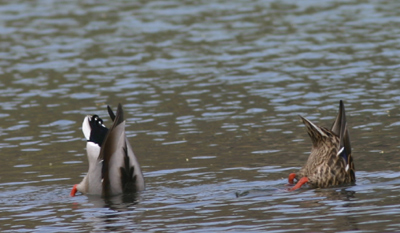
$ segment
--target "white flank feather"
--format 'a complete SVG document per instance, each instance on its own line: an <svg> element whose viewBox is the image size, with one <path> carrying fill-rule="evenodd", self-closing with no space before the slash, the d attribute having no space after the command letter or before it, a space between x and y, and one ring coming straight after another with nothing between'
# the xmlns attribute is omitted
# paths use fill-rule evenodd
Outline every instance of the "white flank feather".
<svg viewBox="0 0 400 233"><path fill-rule="evenodd" d="M91 127L89 123L89 119L92 117L88 115L88 116L85 117L83 122L82 125L82 130L84 135L87 140L91 139L90 138L91 131Z"/></svg>

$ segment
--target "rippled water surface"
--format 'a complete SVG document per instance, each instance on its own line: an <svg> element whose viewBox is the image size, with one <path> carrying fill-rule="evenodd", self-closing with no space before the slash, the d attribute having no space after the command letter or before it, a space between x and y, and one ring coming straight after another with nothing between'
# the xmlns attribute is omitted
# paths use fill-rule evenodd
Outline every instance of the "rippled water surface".
<svg viewBox="0 0 400 233"><path fill-rule="evenodd" d="M181 1L58 1L53 0L22 1L0 1L0 151L2 159L0 174L0 231L5 232L86 232L90 231L161 232L217 232L222 231L245 232L361 231L366 232L400 231L400 159L399 155L400 99L400 2L394 1ZM88 167L81 122L86 114L98 114L110 125L106 109L107 103L115 109L118 103L123 103L127 120L127 134L142 167L147 185L146 190L134 199L119 196L109 200L81 195L72 198L68 195L73 184L80 182ZM298 116L302 115L323 126L330 127L337 112L340 98L345 101L357 173L356 186L312 190L304 188L294 192L287 192L287 176L301 167L308 157L311 143Z"/></svg>

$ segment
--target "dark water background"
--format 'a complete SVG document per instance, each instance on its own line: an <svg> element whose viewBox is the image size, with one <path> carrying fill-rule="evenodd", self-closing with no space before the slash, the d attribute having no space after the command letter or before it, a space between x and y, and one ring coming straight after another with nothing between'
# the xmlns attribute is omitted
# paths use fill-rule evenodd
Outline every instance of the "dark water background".
<svg viewBox="0 0 400 233"><path fill-rule="evenodd" d="M231 232L360 231L367 232L400 231L400 159L399 155L400 99L400 1L177 1L68 1L50 0L22 1L0 1L0 153L2 159L0 173L0 231L5 232L102 232L106 231L145 232ZM128 137L141 164L148 187L135 202L125 202L118 198L110 200L84 196L68 197L72 185L79 182L87 170L85 143L80 127L85 114L98 114L110 124L106 110L107 103L115 109L118 103L122 103L126 112ZM305 188L294 192L286 192L287 175L301 167L308 157L311 143L298 116L302 115L323 126L330 127L337 112L340 98L345 101L357 173L357 185L349 187L313 190Z"/></svg>

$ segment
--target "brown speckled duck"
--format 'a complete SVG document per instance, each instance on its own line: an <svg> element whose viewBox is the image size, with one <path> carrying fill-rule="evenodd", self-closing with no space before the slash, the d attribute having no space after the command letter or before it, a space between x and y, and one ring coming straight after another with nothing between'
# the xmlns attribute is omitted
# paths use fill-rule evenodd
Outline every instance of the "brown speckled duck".
<svg viewBox="0 0 400 233"><path fill-rule="evenodd" d="M311 153L306 163L297 174L291 173L288 180L290 184L293 184L294 179L298 180L297 184L289 190L293 191L299 188L306 183L313 188L321 188L345 184L350 184L355 182L355 169L352 157L350 141L343 102L341 100L340 103L339 112L332 126L331 130L316 125L307 119L302 117L301 118L306 127L308 135L309 135L312 141L312 146Z"/></svg>
<svg viewBox="0 0 400 233"><path fill-rule="evenodd" d="M108 197L116 195L141 191L146 187L140 166L134 154L131 146L125 134L125 123L124 116L121 104L119 103L116 116L108 105L108 111L113 123L111 128L107 129L103 123L102 119L96 115L90 116L86 116L82 125L82 130L87 140L87 153L89 164L89 169L87 174L79 184L74 185L70 195L74 197L77 191L84 194L95 195L100 195L104 197Z"/></svg>

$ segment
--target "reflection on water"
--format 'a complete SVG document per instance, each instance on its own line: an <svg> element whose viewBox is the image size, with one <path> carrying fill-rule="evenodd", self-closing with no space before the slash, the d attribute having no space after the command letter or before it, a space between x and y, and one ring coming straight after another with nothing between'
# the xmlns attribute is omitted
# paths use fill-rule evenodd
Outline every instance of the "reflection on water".
<svg viewBox="0 0 400 233"><path fill-rule="evenodd" d="M168 231L172 232L261 231L399 231L399 193L400 161L398 157L399 96L398 3L387 1L322 1L204 1L192 2L175 0L144 2L123 1L116 3L83 1L79 2L45 0L41 1L9 1L0 3L1 34L0 71L0 151L3 159L0 174L0 228L2 232L29 231L61 232L82 231ZM84 176L87 166L84 138L79 127L86 114L108 115L104 106L123 103L127 119L127 135L139 160L147 182L147 188L140 196L107 200L86 196L69 197L70 188ZM307 159L311 144L298 115L302 115L322 126L329 127L337 111L337 101L345 100L356 168L357 184L353 186L314 190L305 188L295 192L287 192L287 175L299 169Z"/></svg>

